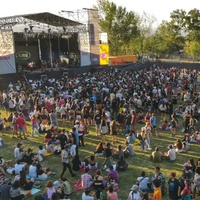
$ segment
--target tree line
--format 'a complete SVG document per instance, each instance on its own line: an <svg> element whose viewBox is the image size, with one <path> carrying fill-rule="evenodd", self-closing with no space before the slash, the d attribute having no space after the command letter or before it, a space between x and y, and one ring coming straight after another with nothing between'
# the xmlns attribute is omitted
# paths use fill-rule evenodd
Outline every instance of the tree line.
<svg viewBox="0 0 200 200"><path fill-rule="evenodd" d="M121 6L117 6L115 3L108 0L97 0L97 5L94 7L99 10L100 16L99 24L102 32L107 32L110 46L110 53L112 56L117 55L132 55L134 54L141 58L145 55L150 55L154 56L158 58L169 56L174 54L185 55L189 55L193 59L197 59L200 54L200 10L196 9L193 9L188 12L178 9L170 13L170 21L163 21L158 27L154 28L153 25L156 20L154 16L151 16L145 13L141 17L133 11L128 11L125 7Z"/></svg>

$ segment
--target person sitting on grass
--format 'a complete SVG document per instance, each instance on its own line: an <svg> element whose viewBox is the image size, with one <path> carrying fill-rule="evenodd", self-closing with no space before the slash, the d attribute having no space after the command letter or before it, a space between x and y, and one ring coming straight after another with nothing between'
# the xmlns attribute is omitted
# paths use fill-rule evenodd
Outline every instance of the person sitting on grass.
<svg viewBox="0 0 200 200"><path fill-rule="evenodd" d="M107 200L117 200L118 199L118 195L117 192L115 192L113 187L111 185L108 189L107 194Z"/></svg>
<svg viewBox="0 0 200 200"><path fill-rule="evenodd" d="M103 156L104 155L104 151L103 142L100 142L97 146L95 152L94 152L96 156Z"/></svg>
<svg viewBox="0 0 200 200"><path fill-rule="evenodd" d="M20 174L19 183L20 181L20 188L24 189L25 190L31 190L33 186L34 182L34 181L33 177L31 180L28 180L26 177L26 175L25 171L21 171Z"/></svg>
<svg viewBox="0 0 200 200"><path fill-rule="evenodd" d="M155 149L155 151L153 151L151 157L150 155L150 159L154 162L161 162L162 160L162 154L159 150L157 146Z"/></svg>
<svg viewBox="0 0 200 200"><path fill-rule="evenodd" d="M160 130L167 131L170 129L169 125L167 120L166 120L163 122L162 123L159 127Z"/></svg>
<svg viewBox="0 0 200 200"><path fill-rule="evenodd" d="M95 155L90 155L88 158L88 167L90 170L94 170L98 169L98 165L97 158Z"/></svg>
<svg viewBox="0 0 200 200"><path fill-rule="evenodd" d="M114 180L116 184L117 183L118 185L119 181L119 175L117 171L113 169L115 168L112 166L110 166L110 172L108 174L108 178L110 178Z"/></svg>
<svg viewBox="0 0 200 200"><path fill-rule="evenodd" d="M124 157L122 156L117 163L117 170L119 171L123 171L127 170L128 166L128 165L124 159Z"/></svg>
<svg viewBox="0 0 200 200"><path fill-rule="evenodd" d="M128 143L130 142L126 142L126 146L124 150L123 150L125 158L128 158L130 156L134 156L135 154L135 152L132 145L130 144Z"/></svg>
<svg viewBox="0 0 200 200"><path fill-rule="evenodd" d="M79 171L82 167L83 169L84 165L80 160L80 158L78 154L77 154L73 157L72 162L72 169L75 171Z"/></svg>
<svg viewBox="0 0 200 200"><path fill-rule="evenodd" d="M18 159L14 167L15 169L15 175L19 175L21 171L26 169L27 165L27 164L22 162L19 160Z"/></svg>
<svg viewBox="0 0 200 200"><path fill-rule="evenodd" d="M27 197L31 195L31 192L30 191L26 191L25 194L22 194L20 186L20 182L21 181L17 180L12 184L10 191L11 200L17 200L15 199L19 200L23 200L26 196Z"/></svg>
<svg viewBox="0 0 200 200"><path fill-rule="evenodd" d="M39 150L37 156L37 160L40 162L44 160L45 153L46 151L43 146L44 145L39 145Z"/></svg>
<svg viewBox="0 0 200 200"><path fill-rule="evenodd" d="M87 172L89 172L89 168L85 168L85 173L81 175L81 184L83 188L88 189L93 185L93 180L92 176Z"/></svg>
<svg viewBox="0 0 200 200"><path fill-rule="evenodd" d="M174 162L176 159L176 151L173 145L170 145L169 148L168 152L164 153L163 157L165 158L170 162Z"/></svg>
<svg viewBox="0 0 200 200"><path fill-rule="evenodd" d="M44 168L40 163L37 163L37 175L39 179L45 180L50 176L52 175L52 171L48 168Z"/></svg>

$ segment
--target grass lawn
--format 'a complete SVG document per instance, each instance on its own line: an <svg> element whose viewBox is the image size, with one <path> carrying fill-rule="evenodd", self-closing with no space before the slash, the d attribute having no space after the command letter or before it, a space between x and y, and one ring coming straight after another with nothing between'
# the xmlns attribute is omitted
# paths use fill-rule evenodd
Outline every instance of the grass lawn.
<svg viewBox="0 0 200 200"><path fill-rule="evenodd" d="M175 171L179 177L183 168L182 166L188 159L193 158L196 162L200 157L200 146L196 144L190 144L190 150L186 153L179 153L175 162L171 163L164 161L161 163L157 164L150 161L149 157L152 151L145 153L140 151L140 146L134 146L137 156L130 158L125 158L129 166L128 170L124 172L119 172L120 176L120 189L117 191L120 199L122 200L126 200L128 196L130 189L135 182L137 177L140 176L141 172L144 170L148 176L152 176L154 172L154 168L160 165L162 173L166 176L166 181L168 181L170 172ZM25 149L30 147L34 149L34 151L38 151L38 144L45 144L43 141L43 137L28 137L28 140L13 139L11 131L6 132L6 136L2 136L4 144L0 149L0 156L4 157L4 159L12 159L14 164L14 148L18 142L22 142ZM176 133L178 133L176 137L172 137L169 131L164 132L158 131L159 135L158 137L152 137L151 140L152 146L152 150L157 146L163 152L167 152L167 146L174 143L177 137L182 140L184 135L181 131L181 120L179 120L179 128ZM93 126L89 128L90 136L86 137L86 146L80 148L80 157L83 159L88 155L93 153L97 144L101 141L101 138L96 136ZM62 167L61 160L60 156L56 156L52 156L46 157L42 164L51 168L57 174L52 177L52 181L58 180L61 173ZM79 179L82 173L78 172L76 177L72 178L67 169L65 175L73 186L76 180ZM83 191L79 191L73 193L70 198L72 200L79 200ZM125 136L120 136L119 144L125 147ZM103 157L99 157L99 161L100 167L104 159ZM41 191L43 191L46 182L44 180L42 183ZM31 129L30 127L30 123L28 123L28 132L30 133ZM111 141L111 136L106 136L107 140ZM168 200L167 195L164 195L163 199ZM3 110L2 113L3 117L5 117L5 113ZM137 124L137 128L141 128L141 125ZM71 129L71 126L67 126L66 129ZM113 147L116 148L118 144L114 144ZM27 199L34 199L34 197L30 197ZM157 118L157 125L159 121L159 118ZM106 175L106 172L103 172L103 175ZM103 196L106 197L106 195Z"/></svg>

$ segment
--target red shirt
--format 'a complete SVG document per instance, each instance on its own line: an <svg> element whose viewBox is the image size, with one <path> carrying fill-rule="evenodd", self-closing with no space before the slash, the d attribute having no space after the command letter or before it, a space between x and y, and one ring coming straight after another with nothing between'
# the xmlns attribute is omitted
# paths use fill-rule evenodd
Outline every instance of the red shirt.
<svg viewBox="0 0 200 200"><path fill-rule="evenodd" d="M17 125L18 123L19 128L21 128L25 127L25 121L23 117L19 116L16 120Z"/></svg>

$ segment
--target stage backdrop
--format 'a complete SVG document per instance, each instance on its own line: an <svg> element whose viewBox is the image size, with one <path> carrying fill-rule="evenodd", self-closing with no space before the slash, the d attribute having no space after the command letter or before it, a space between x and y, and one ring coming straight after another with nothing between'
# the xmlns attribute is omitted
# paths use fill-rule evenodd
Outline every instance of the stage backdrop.
<svg viewBox="0 0 200 200"><path fill-rule="evenodd" d="M15 52L16 60L17 64L19 64L23 66L26 65L28 65L29 62L35 62L37 65L39 62L39 57L38 46L34 45L27 46L25 45L21 45L23 46L16 45L15 48Z"/></svg>
<svg viewBox="0 0 200 200"><path fill-rule="evenodd" d="M16 73L16 67L15 62L14 49L13 32L12 30L8 29L1 29L0 32L0 74L7 74Z"/></svg>

